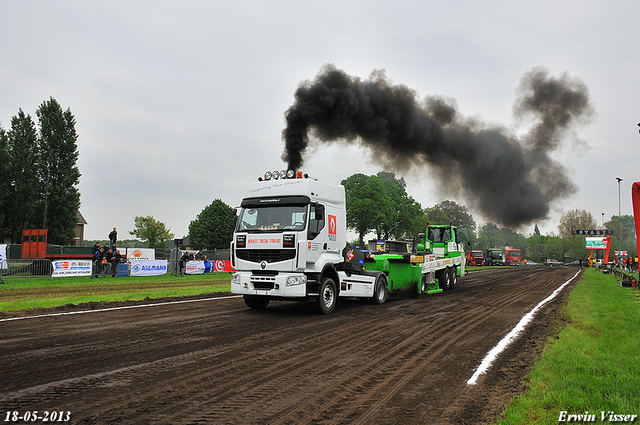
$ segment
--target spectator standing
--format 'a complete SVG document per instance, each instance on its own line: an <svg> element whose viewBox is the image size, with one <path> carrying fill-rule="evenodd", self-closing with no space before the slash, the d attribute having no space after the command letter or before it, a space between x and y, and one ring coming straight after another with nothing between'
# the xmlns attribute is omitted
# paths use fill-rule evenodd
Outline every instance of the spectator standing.
<svg viewBox="0 0 640 425"><path fill-rule="evenodd" d="M195 255L195 260L202 261L206 260L205 259L205 257L201 250L199 250Z"/></svg>
<svg viewBox="0 0 640 425"><path fill-rule="evenodd" d="M188 260L188 254L185 250L179 260L179 272L180 274L184 274L185 267L186 263Z"/></svg>
<svg viewBox="0 0 640 425"><path fill-rule="evenodd" d="M109 240L111 244L111 245L115 246L117 241L117 231L115 226L112 231L109 234Z"/></svg>
<svg viewBox="0 0 640 425"><path fill-rule="evenodd" d="M98 278L101 270L104 250L102 247L93 253L93 273L92 278Z"/></svg>

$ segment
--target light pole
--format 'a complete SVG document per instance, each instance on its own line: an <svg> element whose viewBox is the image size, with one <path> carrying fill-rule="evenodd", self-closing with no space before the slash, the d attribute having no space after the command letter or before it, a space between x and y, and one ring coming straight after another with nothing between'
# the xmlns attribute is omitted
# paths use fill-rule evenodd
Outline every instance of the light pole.
<svg viewBox="0 0 640 425"><path fill-rule="evenodd" d="M49 182L50 174L49 167L48 163L46 164L47 170L47 176L45 190L45 195L44 214L43 229L47 229L47 212L48 198ZM38 166L43 165L37 162L33 165Z"/></svg>
<svg viewBox="0 0 640 425"><path fill-rule="evenodd" d="M623 179L619 177L615 177L618 183L619 195L618 193L619 203L618 225L619 252L618 261L618 265L620 269L621 270L622 270L621 263L622 252L621 247L621 214L620 193L620 184Z"/></svg>
<svg viewBox="0 0 640 425"><path fill-rule="evenodd" d="M605 213L603 212L601 213L602 217L602 224L604 230L604 217Z"/></svg>

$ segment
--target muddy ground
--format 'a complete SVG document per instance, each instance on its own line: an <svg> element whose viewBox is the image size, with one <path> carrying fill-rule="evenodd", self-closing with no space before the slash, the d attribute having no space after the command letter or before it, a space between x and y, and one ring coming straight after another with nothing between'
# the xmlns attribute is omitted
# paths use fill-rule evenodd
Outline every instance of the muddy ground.
<svg viewBox="0 0 640 425"><path fill-rule="evenodd" d="M578 272L575 268L522 267L474 272L459 280L456 290L421 298L398 300L377 306L344 299L331 316L316 315L309 305L292 302L273 302L263 311L248 310L241 298L220 295L167 304L150 301L142 308L124 304L94 305L33 312L25 317L0 316L0 419L4 420L7 412L63 412L72 424L481 424L495 421L513 396L523 391L522 380L547 339L555 334L560 318L559 312L576 280L537 313L536 318L473 387L466 384L489 350L499 342L529 310Z"/></svg>

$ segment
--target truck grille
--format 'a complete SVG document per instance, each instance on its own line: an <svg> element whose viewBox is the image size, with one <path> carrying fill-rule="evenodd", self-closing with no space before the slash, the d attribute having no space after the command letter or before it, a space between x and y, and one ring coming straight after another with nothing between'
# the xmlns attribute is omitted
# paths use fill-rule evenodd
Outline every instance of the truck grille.
<svg viewBox="0 0 640 425"><path fill-rule="evenodd" d="M275 277L265 276L261 276L251 275L250 280L254 289L269 290L273 290L275 286Z"/></svg>
<svg viewBox="0 0 640 425"><path fill-rule="evenodd" d="M263 261L270 263L284 261L294 259L296 254L296 249L267 250L245 249L236 249L236 257L239 259L256 263Z"/></svg>

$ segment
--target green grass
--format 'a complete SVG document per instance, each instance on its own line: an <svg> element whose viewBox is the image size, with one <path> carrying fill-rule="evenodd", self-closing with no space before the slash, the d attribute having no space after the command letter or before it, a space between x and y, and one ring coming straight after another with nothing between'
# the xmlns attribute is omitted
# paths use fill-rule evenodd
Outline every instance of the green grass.
<svg viewBox="0 0 640 425"><path fill-rule="evenodd" d="M602 274L592 269L587 269L570 295L570 301L562 312L570 322L560 331L558 339L551 339L525 381L527 392L514 400L497 424L557 424L561 411L576 415L588 413L596 415L596 422L601 422L601 411L612 411L618 414L640 414L640 398L637 393L640 386L640 339L638 335L640 328L640 292L634 288L622 288L615 276Z"/></svg>
<svg viewBox="0 0 640 425"><path fill-rule="evenodd" d="M90 302L136 300L170 297L188 296L218 292L230 292L230 285L231 273L220 272L210 274L182 276L178 277L169 275L150 277L131 277L113 278L109 277L94 279L87 277L64 277L51 279L47 277L37 278L18 278L4 279L5 284L0 284L0 312L13 312L41 308L48 308L61 306L69 304L77 304Z"/></svg>

